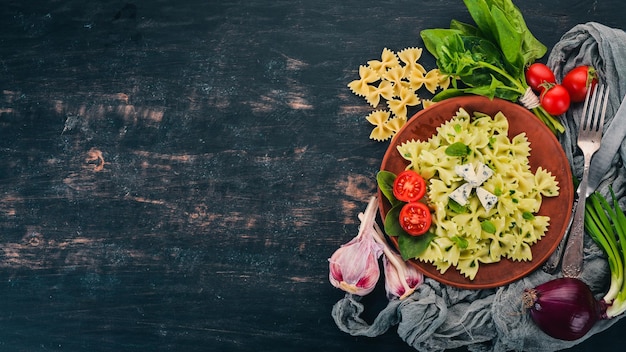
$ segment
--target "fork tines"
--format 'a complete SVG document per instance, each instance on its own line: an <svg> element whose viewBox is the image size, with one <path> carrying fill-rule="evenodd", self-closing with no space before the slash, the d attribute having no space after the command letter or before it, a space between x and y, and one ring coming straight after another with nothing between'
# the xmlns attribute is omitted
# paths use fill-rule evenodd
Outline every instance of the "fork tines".
<svg viewBox="0 0 626 352"><path fill-rule="evenodd" d="M600 84L590 87L587 91L583 108L583 112L580 123L579 131L598 131L602 129L604 124L604 118L607 106L609 94L609 87ZM589 111L587 107L591 106L594 111ZM593 118L599 115L601 119ZM596 103L599 98L600 100Z"/></svg>

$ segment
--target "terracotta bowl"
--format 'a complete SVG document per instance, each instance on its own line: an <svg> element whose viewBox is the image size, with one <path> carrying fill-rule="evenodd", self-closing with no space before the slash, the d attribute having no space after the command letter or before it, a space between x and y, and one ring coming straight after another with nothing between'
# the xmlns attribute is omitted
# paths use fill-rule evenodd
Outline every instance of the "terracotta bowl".
<svg viewBox="0 0 626 352"><path fill-rule="evenodd" d="M436 128L446 121L452 118L461 107L471 114L475 111L483 112L492 116L501 110L509 121L509 138L525 131L532 151L529 160L533 174L539 165L548 170L555 176L560 188L559 197L544 197L538 214L550 217L550 224L546 235L537 243L531 246L533 261L520 262L503 259L497 263L481 265L474 279L470 281L451 266L442 276L433 265L410 259L411 264L415 266L427 276L447 285L468 289L484 289L502 286L522 278L540 267L551 255L564 235L570 217L574 194L570 166L562 148L555 136L534 114L519 105L497 98L493 100L479 96L465 96L445 100L415 114L395 136L383 158L381 169L397 174L405 169L408 162L398 154L396 147L409 139L426 140L436 133ZM389 203L379 190L378 192L380 213L383 219L391 207ZM391 238L397 248L397 238Z"/></svg>

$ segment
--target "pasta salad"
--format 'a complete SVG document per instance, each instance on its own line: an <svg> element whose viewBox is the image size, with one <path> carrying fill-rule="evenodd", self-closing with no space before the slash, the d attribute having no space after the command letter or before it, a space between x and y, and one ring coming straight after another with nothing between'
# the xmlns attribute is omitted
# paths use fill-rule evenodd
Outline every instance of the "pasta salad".
<svg viewBox="0 0 626 352"><path fill-rule="evenodd" d="M428 180L427 201L433 212L432 220L434 236L426 248L414 259L431 263L443 274L452 266L470 280L474 278L481 264L494 263L504 258L516 261L532 261L531 247L545 235L550 221L549 217L538 215L543 197L554 197L559 195L559 184L549 170L539 167L532 173L528 160L531 148L525 133L521 133L509 139L508 134L509 125L506 116L500 112L493 117L480 113L470 114L461 107L454 117L437 128L436 133L427 141L409 140L396 147L401 156L409 162L407 169L413 169Z"/></svg>

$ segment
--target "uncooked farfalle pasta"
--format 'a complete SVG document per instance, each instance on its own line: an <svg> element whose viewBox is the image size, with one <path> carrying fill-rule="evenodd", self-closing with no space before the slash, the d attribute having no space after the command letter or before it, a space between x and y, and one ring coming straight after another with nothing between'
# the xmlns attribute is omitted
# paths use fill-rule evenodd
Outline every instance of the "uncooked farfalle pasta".
<svg viewBox="0 0 626 352"><path fill-rule="evenodd" d="M450 82L449 76L441 74L437 68L427 71L419 62L422 52L422 48L407 48L396 53L386 47L382 52L380 60L371 60L359 67L359 79L350 82L348 86L355 95L363 97L372 108L376 109L385 100L388 109L372 111L366 118L374 126L370 138L379 141L389 140L407 121L408 108L420 105L425 108L433 104L430 100L420 98L416 92L423 87L433 94L438 89L446 89ZM389 113L385 119L381 111Z"/></svg>
<svg viewBox="0 0 626 352"><path fill-rule="evenodd" d="M391 114L389 111L381 110L376 110L369 114L366 118L372 125L377 126L371 131L372 139L379 140L385 139L384 138L389 135L394 134L404 125L405 121L397 117L391 118Z"/></svg>
<svg viewBox="0 0 626 352"><path fill-rule="evenodd" d="M415 259L432 263L443 274L452 266L469 279L474 278L481 264L494 263L506 258L516 261L528 261L532 259L531 246L543 237L549 225L549 217L537 215L544 197L553 197L559 194L558 182L550 172L540 167L533 174L528 159L531 149L524 132L508 139L508 120L501 112L492 117L478 112L471 116L462 108L454 117L437 128L437 133L426 141L409 140L398 146L397 151L410 163L407 167L416 171L428 180L428 202L435 209L433 219L436 229L435 237L424 252Z"/></svg>

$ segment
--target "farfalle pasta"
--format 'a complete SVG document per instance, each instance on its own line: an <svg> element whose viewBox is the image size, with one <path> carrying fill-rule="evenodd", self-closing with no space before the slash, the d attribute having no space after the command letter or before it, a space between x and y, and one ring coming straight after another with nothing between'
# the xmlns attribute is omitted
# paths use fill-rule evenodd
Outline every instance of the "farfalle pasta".
<svg viewBox="0 0 626 352"><path fill-rule="evenodd" d="M410 77L409 76L411 87L412 89L417 90L423 86L430 92L434 94L438 87L447 88L449 81L446 76L442 76L438 69L434 69L428 72L423 72L416 70L412 71Z"/></svg>
<svg viewBox="0 0 626 352"><path fill-rule="evenodd" d="M400 118L406 121L407 117L407 106L413 106L417 105L421 102L419 98L412 90L407 87L401 87L398 95L398 99L392 99L387 101L388 106L390 111L398 118Z"/></svg>
<svg viewBox="0 0 626 352"><path fill-rule="evenodd" d="M398 52L398 56L404 65L405 69L410 73L415 72L419 72L426 75L426 70L419 62L423 49L419 48L407 48Z"/></svg>
<svg viewBox="0 0 626 352"><path fill-rule="evenodd" d="M369 114L366 118L371 124L375 126L370 135L371 139L379 141L384 140L387 136L391 134L395 134L404 124L404 120L397 118L390 118L391 114L389 111L380 110L376 110Z"/></svg>
<svg viewBox="0 0 626 352"><path fill-rule="evenodd" d="M367 62L369 67L378 72L379 75L383 75L390 69L400 66L400 64L396 55L394 52L387 48L384 48L381 55L381 60L371 60Z"/></svg>
<svg viewBox="0 0 626 352"><path fill-rule="evenodd" d="M378 106L381 98L385 99L385 100L389 101L393 98L394 94L394 87L392 83L383 79L377 87L371 87L368 91L364 96L367 102L374 108Z"/></svg>
<svg viewBox="0 0 626 352"><path fill-rule="evenodd" d="M380 80L380 77L376 71L369 67L361 65L359 68L359 74L360 78L349 83L348 86L355 95L362 96L366 96L370 94L370 92L374 90L374 88L371 84Z"/></svg>
<svg viewBox="0 0 626 352"><path fill-rule="evenodd" d="M378 110L371 112L375 116L368 115L367 120L375 126L369 138L379 141L388 140L407 122L408 107L415 107L421 104L424 109L434 104L431 100L419 98L417 91L423 87L433 94L438 89L446 89L450 83L450 77L442 74L437 68L427 71L419 62L422 52L421 48L410 47L402 50L397 53L387 48L383 49L380 59L367 61L367 65L359 66L359 79L350 82L348 86L355 95L363 97L372 108L377 109L382 102L386 102L387 110L390 115L383 122L379 122Z"/></svg>
<svg viewBox="0 0 626 352"><path fill-rule="evenodd" d="M538 215L543 197L554 197L559 195L559 184L549 171L540 167L532 173L528 159L532 148L524 132L508 139L508 119L500 112L493 117L478 113L471 116L461 108L454 117L436 129L436 134L426 141L409 140L398 146L397 150L409 163L407 167L416 171L428 180L428 202L434 210L435 237L416 259L434 264L443 275L451 266L470 279L474 278L481 264L494 263L506 258L516 261L532 261L531 246L539 241L546 234L550 221L549 217ZM480 185L484 192L495 195L497 202L492 208L486 208L477 191L469 196L465 205L457 204L450 196L467 181L459 173L459 165L486 165L492 172ZM448 148L459 143L468 147L471 152L461 156L447 152Z"/></svg>

